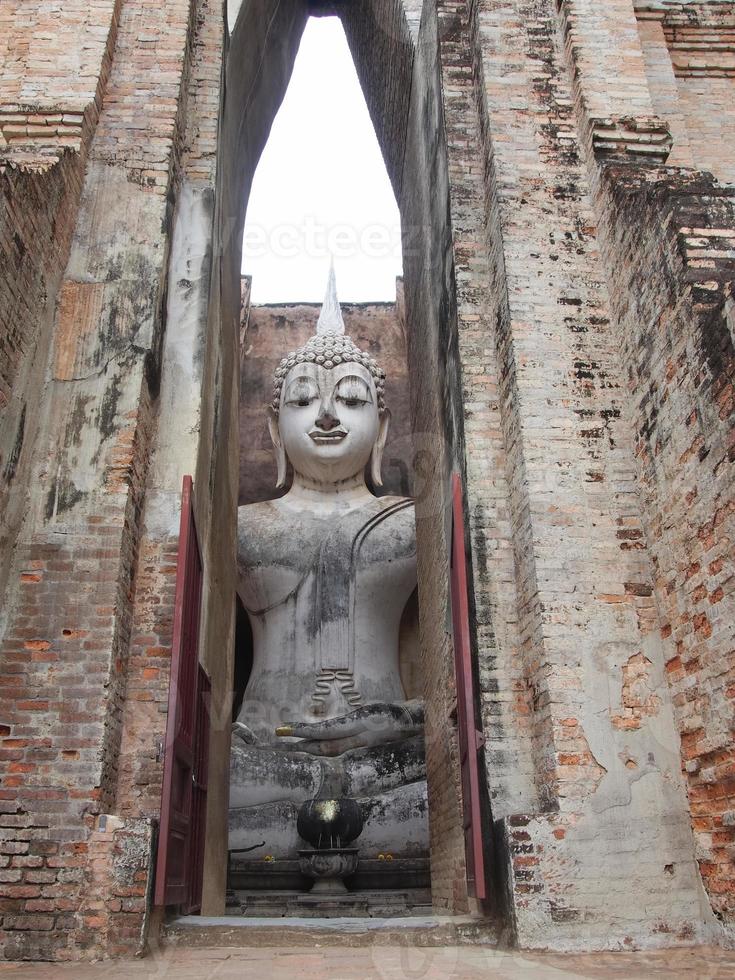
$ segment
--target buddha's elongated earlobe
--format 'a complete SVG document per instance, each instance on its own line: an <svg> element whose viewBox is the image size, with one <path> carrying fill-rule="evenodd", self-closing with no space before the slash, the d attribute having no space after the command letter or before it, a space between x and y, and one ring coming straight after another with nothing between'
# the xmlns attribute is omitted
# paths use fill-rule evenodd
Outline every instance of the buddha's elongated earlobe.
<svg viewBox="0 0 735 980"><path fill-rule="evenodd" d="M278 416L272 407L268 408L268 423L269 433L276 453L277 473L276 488L280 489L285 486L287 473L287 465L286 454L280 436L278 422Z"/></svg>
<svg viewBox="0 0 735 980"><path fill-rule="evenodd" d="M382 474L381 472L383 452L385 447L390 421L390 412L386 407L380 415L379 428L378 434L371 455L371 478L374 486L379 487L383 485Z"/></svg>

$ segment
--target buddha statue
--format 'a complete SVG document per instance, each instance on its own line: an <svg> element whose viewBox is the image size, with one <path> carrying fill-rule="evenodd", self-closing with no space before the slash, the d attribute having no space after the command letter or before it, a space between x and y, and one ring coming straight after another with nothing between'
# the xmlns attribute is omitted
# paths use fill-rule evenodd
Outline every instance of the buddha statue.
<svg viewBox="0 0 735 980"><path fill-rule="evenodd" d="M283 358L275 374L268 424L277 459L277 488L285 487L289 461L294 475L284 496L238 508L238 591L253 630L253 665L233 732L230 789L230 848L246 848L263 839L270 854L293 857L299 845L295 816L305 800L347 797L360 801L367 820L360 840L365 848L407 855L425 852L427 839L422 701L405 697L399 665L399 629L403 612L416 587L415 519L410 498L373 495L364 478L369 465L373 484L381 487L381 460L391 417L384 398L385 375L370 354L361 351L346 334L332 268L315 335L304 346Z"/></svg>

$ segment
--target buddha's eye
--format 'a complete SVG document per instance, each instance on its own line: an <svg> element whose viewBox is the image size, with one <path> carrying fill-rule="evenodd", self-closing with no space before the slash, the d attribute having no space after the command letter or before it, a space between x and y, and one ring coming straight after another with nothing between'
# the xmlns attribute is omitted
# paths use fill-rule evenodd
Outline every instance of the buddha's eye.
<svg viewBox="0 0 735 980"><path fill-rule="evenodd" d="M349 407L356 408L362 405L372 403L372 396L369 387L361 378L355 377L346 377L338 383L336 395L337 400Z"/></svg>
<svg viewBox="0 0 735 980"><path fill-rule="evenodd" d="M294 381L287 390L285 400L285 404L292 406L303 407L308 407L318 396L318 392L315 385L309 382L308 379Z"/></svg>

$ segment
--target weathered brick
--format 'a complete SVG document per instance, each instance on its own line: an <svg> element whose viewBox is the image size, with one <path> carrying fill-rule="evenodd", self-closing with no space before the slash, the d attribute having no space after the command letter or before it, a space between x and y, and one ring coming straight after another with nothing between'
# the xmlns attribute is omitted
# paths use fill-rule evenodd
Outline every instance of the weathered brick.
<svg viewBox="0 0 735 980"><path fill-rule="evenodd" d="M466 488L472 612L488 797L507 840L496 861L506 861L520 941L582 945L688 941L702 935L698 872L718 918L732 926L733 700L732 450L735 215L733 193L732 5L531 0L424 3L405 3L339 5L401 208L407 241L399 314L407 333L407 362L391 380L409 376L411 425L428 462L418 532L434 905L459 912L468 908L452 653L447 628L447 474L460 470ZM190 390L166 375L165 305L178 289L206 313L210 271L168 277L181 201L193 189L213 206L216 175L230 166L218 147L224 39L220 6L209 1L11 3L0 6L5 69L0 75L0 476L0 523L11 560L1 561L3 701L1 810L4 937L12 958L90 956L135 951L141 934L151 818L159 815L162 768L156 744L165 731L176 563L175 514L164 532L144 514L155 492L174 497L179 486L150 487L150 464L168 437L203 474L198 507L207 546L226 539L234 480L230 409L236 373L230 309L191 346L207 365ZM231 571L218 570L221 595L212 590L204 654L227 692ZM237 109L237 127L268 118L279 99L263 83L249 88L257 104ZM241 472L246 497L266 477L265 454L251 444ZM218 249L201 240L216 282L235 294ZM170 425L170 390L196 404L179 428ZM214 779L226 779L226 732L212 757ZM270 369L254 357L244 371L249 383L263 382ZM239 69L274 68L265 52L253 51ZM689 798L678 787L677 735ZM621 847L622 820L638 844ZM225 871L222 845L209 884ZM281 53L298 38L277 38Z"/></svg>

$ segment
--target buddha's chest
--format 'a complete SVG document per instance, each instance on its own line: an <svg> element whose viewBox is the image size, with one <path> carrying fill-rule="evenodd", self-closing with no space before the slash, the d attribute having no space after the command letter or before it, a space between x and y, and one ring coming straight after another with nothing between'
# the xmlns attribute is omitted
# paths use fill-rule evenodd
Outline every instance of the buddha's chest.
<svg viewBox="0 0 735 980"><path fill-rule="evenodd" d="M370 607L378 616L381 604L387 614L394 606L403 607L416 583L414 514L410 502L400 502L382 508L378 506L333 518L324 518L306 514L287 519L276 511L261 510L260 515L241 514L238 545L239 594L252 617L286 616L286 608L300 609L317 630L321 624L337 620L349 620Z"/></svg>

